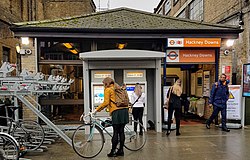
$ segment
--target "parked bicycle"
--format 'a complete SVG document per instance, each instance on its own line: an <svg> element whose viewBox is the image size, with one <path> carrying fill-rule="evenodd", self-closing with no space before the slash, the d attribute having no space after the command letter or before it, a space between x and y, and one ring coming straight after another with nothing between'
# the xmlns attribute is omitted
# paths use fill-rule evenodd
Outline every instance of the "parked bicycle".
<svg viewBox="0 0 250 160"><path fill-rule="evenodd" d="M11 135L16 139L20 146L20 150L23 151L32 151L37 149L43 144L44 138L44 131L40 124L37 123L37 122L29 120L19 120L15 121L13 116L16 109L19 109L19 107L11 106L5 106L7 111L9 108L12 113L12 117L9 117L6 111L6 116L0 116L0 118L8 119L7 120L7 124L6 129L7 127L7 133ZM0 105L0 107L4 107L4 105Z"/></svg>
<svg viewBox="0 0 250 160"><path fill-rule="evenodd" d="M6 133L0 132L0 159L3 160L18 160L19 158L19 145L17 141L10 135Z"/></svg>
<svg viewBox="0 0 250 160"><path fill-rule="evenodd" d="M103 120L97 117L94 114L90 113L83 117L83 123L85 123L81 125L74 131L72 139L72 145L75 152L80 156L84 158L92 158L98 155L102 150L104 146L105 140L105 136L107 135L111 137L112 137L112 134L109 128L112 124L111 120ZM146 142L147 138L147 134L145 129L142 124L137 121L130 119L129 123L125 125L125 145L124 143L125 148L132 151L136 151L142 149ZM134 131L134 129L133 125L136 124L136 123L143 128L143 134L141 135Z"/></svg>

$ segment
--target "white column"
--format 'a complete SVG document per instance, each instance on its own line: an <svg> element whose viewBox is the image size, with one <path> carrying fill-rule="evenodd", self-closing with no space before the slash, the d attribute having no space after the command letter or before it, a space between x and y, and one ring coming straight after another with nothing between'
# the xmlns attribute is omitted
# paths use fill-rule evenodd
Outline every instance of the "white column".
<svg viewBox="0 0 250 160"><path fill-rule="evenodd" d="M155 77L155 107L154 105L155 109L156 123L155 125L156 127L156 132L162 132L162 121L161 108L162 110L161 105L161 60L156 60Z"/></svg>
<svg viewBox="0 0 250 160"><path fill-rule="evenodd" d="M90 92L89 79L89 72L88 61L86 60L87 61L83 61L83 81L84 89L83 87L84 93L84 112L85 114L89 113L90 109L90 97L89 92L90 94L89 90Z"/></svg>

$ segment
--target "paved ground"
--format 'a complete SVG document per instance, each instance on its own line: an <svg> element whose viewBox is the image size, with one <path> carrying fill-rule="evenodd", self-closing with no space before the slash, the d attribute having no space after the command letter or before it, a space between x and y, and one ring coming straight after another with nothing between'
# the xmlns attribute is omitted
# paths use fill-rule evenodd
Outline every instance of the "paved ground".
<svg viewBox="0 0 250 160"><path fill-rule="evenodd" d="M181 126L181 136L177 137L175 135L175 131L172 132L168 138L164 133L157 133L153 131L148 131L148 140L145 146L142 150L134 152L125 150L125 156L123 157L108 158L106 154L110 151L111 143L106 143L104 148L100 154L92 159L101 160L118 159L141 160L209 160L250 160L250 129L247 128L243 129L231 129L231 133L223 132L218 128L211 126L210 130L206 129L204 125L198 125L194 126ZM84 158L79 157L67 143L62 140L60 140L55 143L49 146L48 151L41 153L29 153L24 157L34 160L79 160Z"/></svg>

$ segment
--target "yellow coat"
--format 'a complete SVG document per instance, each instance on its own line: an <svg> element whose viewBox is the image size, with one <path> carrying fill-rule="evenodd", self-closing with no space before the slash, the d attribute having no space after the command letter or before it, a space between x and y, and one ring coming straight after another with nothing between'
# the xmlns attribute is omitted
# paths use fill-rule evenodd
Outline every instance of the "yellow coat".
<svg viewBox="0 0 250 160"><path fill-rule="evenodd" d="M115 94L114 85L109 86L111 87L106 87L104 90L104 102L97 107L96 110L99 112L105 108L107 107L108 110L110 114L111 115L113 111L117 110L118 109L122 109L125 107L117 107L115 103L114 102L116 101Z"/></svg>

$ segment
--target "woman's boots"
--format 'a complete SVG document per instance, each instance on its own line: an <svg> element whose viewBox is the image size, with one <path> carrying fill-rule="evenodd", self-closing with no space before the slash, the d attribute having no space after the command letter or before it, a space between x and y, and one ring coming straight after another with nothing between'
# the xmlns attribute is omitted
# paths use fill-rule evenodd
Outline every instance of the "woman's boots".
<svg viewBox="0 0 250 160"><path fill-rule="evenodd" d="M116 151L112 149L110 153L106 155L109 157L115 157L120 156L124 156L124 152L123 149L118 149L117 153Z"/></svg>
<svg viewBox="0 0 250 160"><path fill-rule="evenodd" d="M118 149L118 151L116 153L117 156L124 156L124 152L123 149Z"/></svg>
<svg viewBox="0 0 250 160"><path fill-rule="evenodd" d="M108 154L106 155L109 157L117 157L116 151L112 149L111 148L111 152Z"/></svg>
<svg viewBox="0 0 250 160"><path fill-rule="evenodd" d="M169 136L171 132L170 130L167 130L166 135Z"/></svg>

